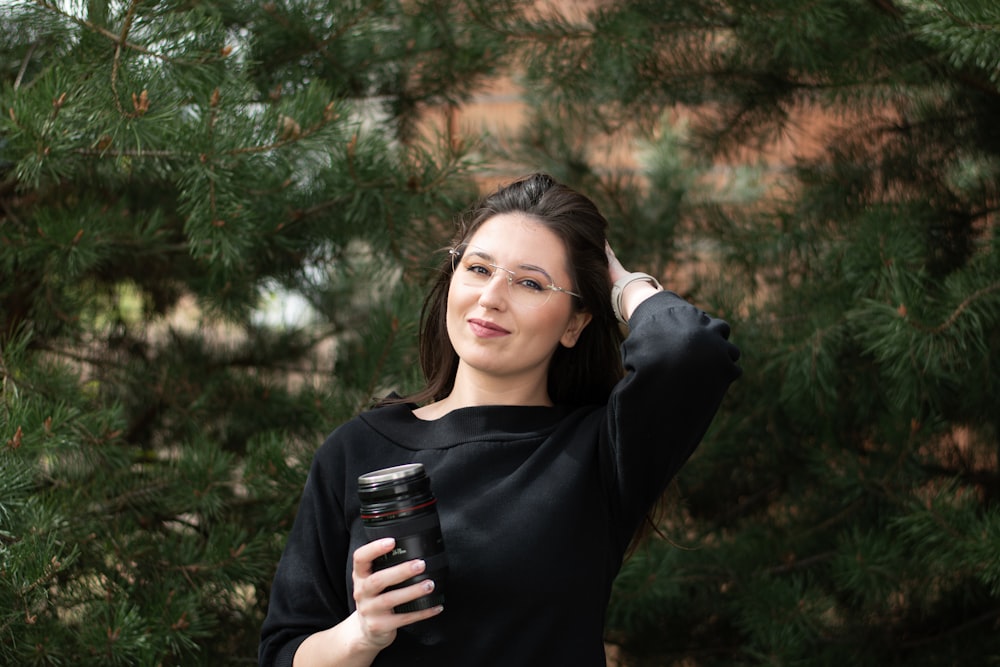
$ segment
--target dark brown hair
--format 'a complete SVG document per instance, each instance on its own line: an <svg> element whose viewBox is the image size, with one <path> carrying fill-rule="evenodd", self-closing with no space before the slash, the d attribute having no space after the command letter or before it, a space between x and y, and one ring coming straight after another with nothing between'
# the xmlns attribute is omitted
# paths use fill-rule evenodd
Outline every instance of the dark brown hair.
<svg viewBox="0 0 1000 667"><path fill-rule="evenodd" d="M587 311L593 316L573 348L559 346L552 359L548 375L549 396L555 404L583 405L603 403L623 373L619 349L623 337L610 306L610 281L605 245L608 222L590 199L544 174L536 173L504 186L481 200L458 219L456 232L451 240L452 248L473 235L480 226L498 214L521 213L528 215L557 235L566 248L573 291L582 296L573 299L575 308ZM448 337L446 322L448 293L452 275L450 257L444 257L439 274L424 302L421 317L419 345L420 361L426 381L426 387L404 399L419 404L442 399L452 391L458 365L458 357Z"/></svg>

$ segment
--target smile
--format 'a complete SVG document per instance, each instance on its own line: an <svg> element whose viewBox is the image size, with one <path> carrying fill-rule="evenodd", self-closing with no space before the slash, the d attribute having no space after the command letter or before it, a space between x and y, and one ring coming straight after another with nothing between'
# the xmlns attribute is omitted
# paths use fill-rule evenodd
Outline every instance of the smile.
<svg viewBox="0 0 1000 667"><path fill-rule="evenodd" d="M509 334L510 332L502 327L493 323L479 319L469 319L468 324L473 334L481 338L488 338L504 336Z"/></svg>

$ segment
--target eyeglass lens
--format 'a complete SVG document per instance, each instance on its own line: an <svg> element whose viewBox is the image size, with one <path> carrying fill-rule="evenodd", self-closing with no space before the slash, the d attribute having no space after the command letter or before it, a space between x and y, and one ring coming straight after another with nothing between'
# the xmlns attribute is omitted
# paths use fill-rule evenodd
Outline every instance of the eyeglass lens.
<svg viewBox="0 0 1000 667"><path fill-rule="evenodd" d="M451 251L453 270L459 281L466 286L484 288L498 271L507 284L511 299L521 305L529 307L540 307L548 301L553 291L552 280L545 272L525 269L514 271L496 265L488 252L480 248L463 244Z"/></svg>

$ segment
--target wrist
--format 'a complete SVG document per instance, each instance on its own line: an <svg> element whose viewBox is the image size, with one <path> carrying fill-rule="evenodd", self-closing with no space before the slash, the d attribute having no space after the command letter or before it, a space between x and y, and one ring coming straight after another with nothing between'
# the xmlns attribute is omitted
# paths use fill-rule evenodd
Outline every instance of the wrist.
<svg viewBox="0 0 1000 667"><path fill-rule="evenodd" d="M331 667L335 665L354 667L369 667L385 646L372 643L364 631L359 613L355 611L340 623L326 630L317 632L309 636L300 644L293 657L293 667ZM392 633L388 643L396 634Z"/></svg>
<svg viewBox="0 0 1000 667"><path fill-rule="evenodd" d="M629 317L638 303L633 304L631 299L626 299L626 292L636 292L632 285L643 284L649 286L653 289L649 290L646 297L663 289L659 282L651 275L640 272L632 272L616 280L612 288L611 295L612 307L617 320L627 326Z"/></svg>
<svg viewBox="0 0 1000 667"><path fill-rule="evenodd" d="M372 637L365 630L365 624L359 612L355 610L347 619L350 638L347 643L351 648L352 654L360 656L368 656L373 660L381 650L393 642L396 635L395 631L377 637Z"/></svg>

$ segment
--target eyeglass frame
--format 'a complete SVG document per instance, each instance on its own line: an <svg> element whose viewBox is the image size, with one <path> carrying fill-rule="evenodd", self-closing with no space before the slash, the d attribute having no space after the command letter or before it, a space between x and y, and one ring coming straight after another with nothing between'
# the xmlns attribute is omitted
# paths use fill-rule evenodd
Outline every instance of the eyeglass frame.
<svg viewBox="0 0 1000 667"><path fill-rule="evenodd" d="M513 271L485 259L493 257L482 248L473 244L464 242L448 249L453 277L457 274L458 263L464 256L467 248L478 248L483 254L483 263L496 271L503 271L507 278L508 292L515 301L513 289L513 279L519 275ZM582 300L582 295L554 284L551 277L545 270L538 267L538 271L543 274L550 282L540 288L552 292L560 292ZM530 308L538 308L547 304L551 297L551 292L539 306L524 306ZM492 274L483 284L487 284L493 278ZM466 250L460 250L464 246Z"/></svg>

